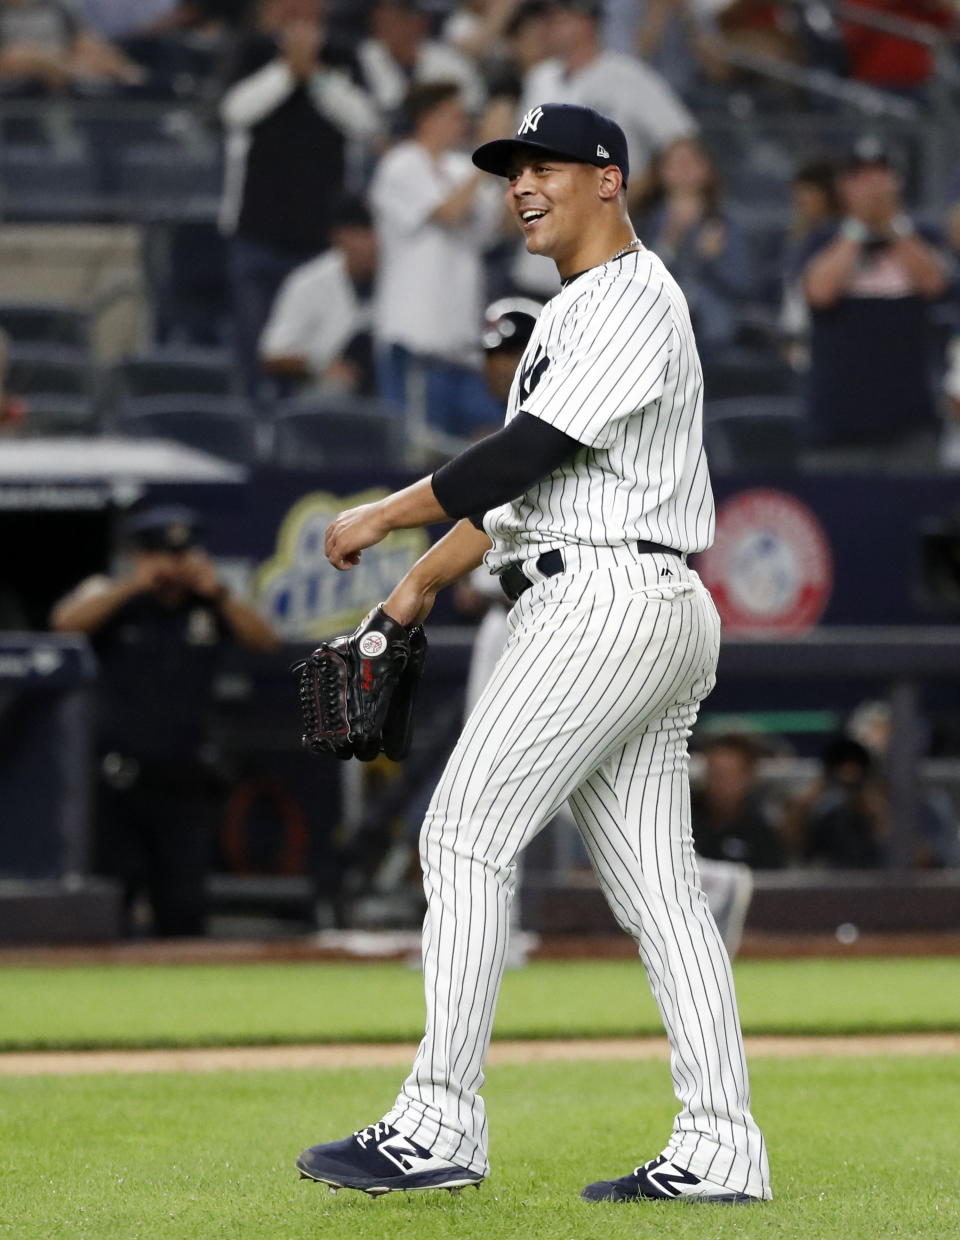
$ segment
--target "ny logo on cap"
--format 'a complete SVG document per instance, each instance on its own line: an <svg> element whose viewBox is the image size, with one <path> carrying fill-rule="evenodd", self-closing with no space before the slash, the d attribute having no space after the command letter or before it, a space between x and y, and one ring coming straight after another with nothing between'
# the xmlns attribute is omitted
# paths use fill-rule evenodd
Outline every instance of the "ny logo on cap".
<svg viewBox="0 0 960 1240"><path fill-rule="evenodd" d="M536 132L539 124L544 115L542 107L538 105L527 112L524 117L518 129L517 134L518 137L529 132Z"/></svg>
<svg viewBox="0 0 960 1240"><path fill-rule="evenodd" d="M596 153L597 157L604 158L610 158L609 153L602 145L598 144L596 149Z"/></svg>

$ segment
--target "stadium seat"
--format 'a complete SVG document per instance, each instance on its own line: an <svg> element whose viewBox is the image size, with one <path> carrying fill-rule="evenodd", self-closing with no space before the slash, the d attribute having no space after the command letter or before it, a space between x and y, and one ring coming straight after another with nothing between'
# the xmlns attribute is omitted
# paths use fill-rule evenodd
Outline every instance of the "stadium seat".
<svg viewBox="0 0 960 1240"><path fill-rule="evenodd" d="M0 149L0 212L4 218L30 221L84 219L102 210L94 164L80 154L63 154L47 146L13 145Z"/></svg>
<svg viewBox="0 0 960 1240"><path fill-rule="evenodd" d="M63 346L79 349L88 349L90 341L90 326L88 314L76 307L64 303L22 302L0 302L0 326L15 344Z"/></svg>
<svg viewBox="0 0 960 1240"><path fill-rule="evenodd" d="M704 363L704 392L706 403L743 398L788 396L794 393L797 385L797 375L772 346L765 349L735 348L727 349L722 356Z"/></svg>
<svg viewBox="0 0 960 1240"><path fill-rule="evenodd" d="M711 468L721 474L761 468L796 469L803 444L804 419L802 400L788 396L758 396L706 402L704 408L704 442Z"/></svg>
<svg viewBox="0 0 960 1240"><path fill-rule="evenodd" d="M222 164L217 152L199 153L168 144L153 143L133 145L119 151L117 166L117 193L124 208L142 215L168 214L175 208L190 214L199 211L215 212L222 188Z"/></svg>
<svg viewBox="0 0 960 1240"><path fill-rule="evenodd" d="M122 434L139 438L171 439L232 462L249 465L256 459L259 424L244 406L236 400L221 397L180 395L173 397L148 397L128 400L120 408L116 428Z"/></svg>
<svg viewBox="0 0 960 1240"><path fill-rule="evenodd" d="M27 414L22 434L26 436L63 435L93 435L99 431L99 423L96 401L90 397L42 393L26 397Z"/></svg>
<svg viewBox="0 0 960 1240"><path fill-rule="evenodd" d="M236 390L230 356L223 351L182 348L158 348L127 357L113 367L111 373L111 385L118 401L147 397L158 397L182 394L228 397Z"/></svg>
<svg viewBox="0 0 960 1240"><path fill-rule="evenodd" d="M375 399L339 395L314 398L308 402L300 398L279 403L274 414L274 461L291 468L313 468L336 464L390 463L399 461L401 421L395 408Z"/></svg>
<svg viewBox="0 0 960 1240"><path fill-rule="evenodd" d="M14 342L10 352L7 376L7 385L10 391L19 395L65 396L91 399L95 394L97 383L96 371L89 353L80 349L37 344L18 344Z"/></svg>

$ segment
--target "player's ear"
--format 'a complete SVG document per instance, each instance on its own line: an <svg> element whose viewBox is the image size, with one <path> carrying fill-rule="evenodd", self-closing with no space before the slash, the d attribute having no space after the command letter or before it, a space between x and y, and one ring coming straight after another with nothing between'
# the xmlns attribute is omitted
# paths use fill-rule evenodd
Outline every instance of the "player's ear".
<svg viewBox="0 0 960 1240"><path fill-rule="evenodd" d="M621 170L616 165L610 165L602 169L598 187L600 198L605 201L615 199L623 187L623 178Z"/></svg>

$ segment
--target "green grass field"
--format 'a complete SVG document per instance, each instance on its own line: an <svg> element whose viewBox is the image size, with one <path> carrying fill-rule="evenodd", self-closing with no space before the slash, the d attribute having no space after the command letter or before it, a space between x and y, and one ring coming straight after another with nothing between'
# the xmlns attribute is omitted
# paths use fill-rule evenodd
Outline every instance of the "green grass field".
<svg viewBox="0 0 960 1240"><path fill-rule="evenodd" d="M0 1234L23 1240L440 1240L468 1237L480 1240L814 1240L948 1240L960 1233L960 1191L956 1175L957 1109L944 1095L945 1081L957 1082L955 1060L894 1058L879 1060L758 1060L753 1067L755 1107L769 1142L776 1200L740 1208L682 1204L586 1205L576 1195L586 1180L623 1172L660 1149L674 1109L664 1064L557 1064L492 1068L485 1091L491 1121L492 1177L478 1192L401 1194L374 1201L354 1192L331 1195L318 1185L299 1180L291 1164L302 1145L339 1137L380 1115L398 1087L395 1071L284 1071L113 1078L36 1078L4 1081L0 1171Z"/></svg>
<svg viewBox="0 0 960 1240"><path fill-rule="evenodd" d="M215 1045L323 1041L416 1041L422 1031L422 980L418 973L399 964L341 964L130 966L0 969L0 1049ZM743 961L735 969L744 1028L750 1033L837 1033L960 1030L960 960L955 958L879 959ZM537 963L505 977L496 1024L497 1037L623 1036L662 1031L640 964L628 960Z"/></svg>
<svg viewBox="0 0 960 1240"><path fill-rule="evenodd" d="M664 1062L583 1062L493 1066L484 1092L492 1124L492 1177L479 1192L400 1194L378 1201L300 1181L291 1164L302 1146L342 1136L380 1117L392 1101L403 1074L391 1069L328 1069L0 1078L0 1240L50 1240L537 1240L951 1240L960 1233L960 1189L955 1171L960 1137L960 1056L756 1058L752 1064L755 1111L769 1142L776 1201L742 1208L680 1203L588 1206L576 1194L588 1179L621 1174L662 1148L675 1107ZM421 977L400 965L304 965L0 968L0 1029L6 1048L230 1044L265 1042L417 1039L422 1021ZM950 959L741 962L736 970L745 1026L752 1032L852 1032L960 1030L960 962ZM539 963L506 976L496 1036L622 1035L658 1031L657 1016L637 963L609 962Z"/></svg>

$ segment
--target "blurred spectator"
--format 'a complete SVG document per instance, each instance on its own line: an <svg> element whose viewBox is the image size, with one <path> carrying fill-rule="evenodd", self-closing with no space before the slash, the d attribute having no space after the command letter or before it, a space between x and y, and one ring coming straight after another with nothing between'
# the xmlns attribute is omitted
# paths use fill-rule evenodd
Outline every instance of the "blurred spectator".
<svg viewBox="0 0 960 1240"><path fill-rule="evenodd" d="M413 128L412 137L390 150L376 169L369 194L380 243L381 261L374 302L374 321L381 395L404 407L412 397L413 368L415 363L424 380L427 421L454 436L471 436L493 428L502 416L475 363L484 294L483 252L503 212L500 191L459 149L467 133L467 119L456 82L422 84L412 88L407 106Z"/></svg>
<svg viewBox="0 0 960 1240"><path fill-rule="evenodd" d="M863 745L849 737L841 736L829 742L822 755L822 776L817 786L792 809L793 829L799 840L802 856L806 861L836 869L880 868L884 858L883 841L888 833L886 796L874 770L870 754Z"/></svg>
<svg viewBox="0 0 960 1240"><path fill-rule="evenodd" d="M960 469L960 335L953 340L948 348L947 363L943 383L943 388L946 405L946 419L944 433L940 448L940 463L945 468L953 470Z"/></svg>
<svg viewBox="0 0 960 1240"><path fill-rule="evenodd" d="M136 85L145 81L145 71L84 23L68 0L0 0L0 82L6 90L37 90L62 91L75 86L95 86L107 84Z"/></svg>
<svg viewBox="0 0 960 1240"><path fill-rule="evenodd" d="M480 112L485 96L482 80L474 64L453 46L428 37L430 7L421 0L376 0L370 19L370 36L359 45L357 56L362 81L384 115L393 120L397 120L410 85L431 82L455 82L459 87L464 105L473 115Z"/></svg>
<svg viewBox="0 0 960 1240"><path fill-rule="evenodd" d="M716 53L712 15L725 0L647 0L640 7L640 18L633 34L633 42L639 56L662 74L674 90L686 96L694 91L702 74L712 80L722 80L729 75L728 66Z"/></svg>
<svg viewBox="0 0 960 1240"><path fill-rule="evenodd" d="M23 399L7 391L7 375L9 356L9 339L6 332L0 327L0 435L18 432L25 424L27 409Z"/></svg>
<svg viewBox="0 0 960 1240"><path fill-rule="evenodd" d="M122 40L138 37L208 29L239 22L254 0L81 0L84 18L97 33L111 40Z"/></svg>
<svg viewBox="0 0 960 1240"><path fill-rule="evenodd" d="M195 7L178 0L81 0L80 7L86 22L100 35L111 40L117 40L179 28L186 23L187 13Z"/></svg>
<svg viewBox="0 0 960 1240"><path fill-rule="evenodd" d="M231 24L237 24L250 4L245 0L80 0L85 19L99 35L115 42L136 62L147 67L154 82L177 95L191 94L204 82L214 83L217 67L222 58L227 32Z"/></svg>
<svg viewBox="0 0 960 1240"><path fill-rule="evenodd" d="M848 56L849 73L852 78L887 90L913 91L924 86L935 68L935 59L930 49L919 42L856 22L848 17L842 28ZM917 24L928 32L949 31L956 23L956 14L948 0L850 0L850 7L862 7L868 20L871 13Z"/></svg>
<svg viewBox="0 0 960 1240"><path fill-rule="evenodd" d="M960 862L960 837L955 808L946 794L937 790L926 788L921 790L919 799L915 864L920 868L941 868L955 866ZM889 703L882 701L865 701L852 712L847 724L846 732L851 738L864 746L881 773L885 769L893 736L893 715Z"/></svg>
<svg viewBox="0 0 960 1240"><path fill-rule="evenodd" d="M128 915L138 894L145 893L151 908L154 933L160 936L201 935L206 928L205 880L212 846L212 776L205 758L205 723L212 696L214 676L224 648L233 640L256 650L272 649L276 640L267 622L220 583L213 563L198 544L197 517L183 508L152 508L131 519L127 527L131 564L124 576L89 578L55 606L50 620L55 631L87 633L99 661L99 739L100 781L94 871L123 881Z"/></svg>
<svg viewBox="0 0 960 1240"><path fill-rule="evenodd" d="M646 172L653 156L677 139L694 134L698 124L660 74L630 54L601 48L599 30L604 8L597 0L553 0L546 26L546 46L550 56L530 70L525 80L521 105L522 113L543 102L561 102L588 105L618 121L628 141L631 174L628 195L632 204L638 202L643 191Z"/></svg>
<svg viewBox="0 0 960 1240"><path fill-rule="evenodd" d="M526 78L535 66L547 58L547 32L551 0L524 0L516 8L504 31L505 43L505 55L498 72L491 81L491 95L508 95L517 105L522 95Z"/></svg>
<svg viewBox="0 0 960 1240"><path fill-rule="evenodd" d="M702 358L708 362L734 341L738 325L738 306L752 288L749 248L742 230L723 208L720 178L715 162L697 138L684 138L672 143L655 161L651 187L651 207L644 213L639 229L647 245L657 253L680 284L688 302Z"/></svg>
<svg viewBox="0 0 960 1240"><path fill-rule="evenodd" d="M930 374L931 333L928 304L946 290L948 263L942 251L918 229L902 206L900 179L886 151L871 138L856 145L840 174L838 187L845 218L839 226L827 225L810 238L802 255L803 285L812 318L811 357L808 393L809 436L815 451L808 462L814 467L928 467L934 459L937 427Z"/></svg>
<svg viewBox="0 0 960 1240"><path fill-rule="evenodd" d="M368 396L375 390L371 329L371 298L377 263L377 244L369 212L360 200L343 203L332 219L330 229L331 249L290 273L281 288L260 341L261 364L268 373L291 380L297 386L330 387Z"/></svg>
<svg viewBox="0 0 960 1240"><path fill-rule="evenodd" d="M249 396L256 398L260 384L258 341L281 283L290 273L326 248L331 214L344 192L348 141L371 142L379 133L379 118L370 97L351 81L348 71L327 61L326 0L260 0L255 29L242 39L237 51L236 83L225 93L220 110L227 133L227 169L220 225L229 238L229 261L238 362Z"/></svg>
<svg viewBox="0 0 960 1240"><path fill-rule="evenodd" d="M712 860L742 862L754 869L783 868L786 858L784 846L772 822L760 788L757 769L762 750L749 736L726 734L709 738L703 745L704 775L702 782L692 793L691 801L694 847L698 855Z"/></svg>
<svg viewBox="0 0 960 1240"><path fill-rule="evenodd" d="M803 288L802 272L809 239L821 230L837 222L842 214L836 183L837 169L831 160L819 159L804 164L797 169L791 181L791 221L781 261L783 287L780 326L788 360L795 371L805 371L809 365L810 314Z"/></svg>
<svg viewBox="0 0 960 1240"><path fill-rule="evenodd" d="M798 32L794 5L776 0L711 0L710 6L717 29L724 38L740 50L788 62L800 63L804 58L803 44Z"/></svg>
<svg viewBox="0 0 960 1240"><path fill-rule="evenodd" d="M456 5L443 26L443 38L468 57L482 64L505 54L505 33L525 0L467 0Z"/></svg>

